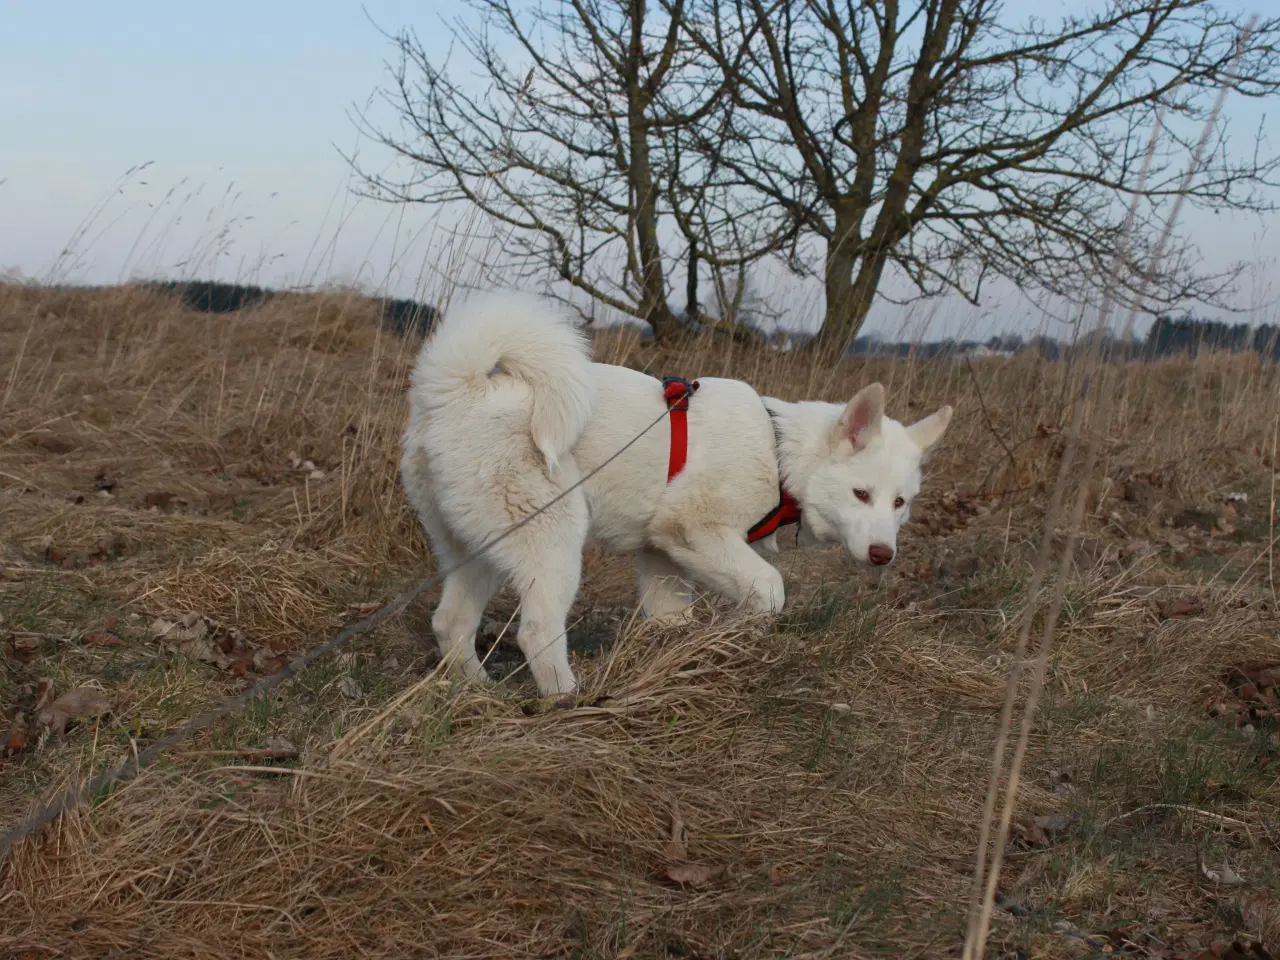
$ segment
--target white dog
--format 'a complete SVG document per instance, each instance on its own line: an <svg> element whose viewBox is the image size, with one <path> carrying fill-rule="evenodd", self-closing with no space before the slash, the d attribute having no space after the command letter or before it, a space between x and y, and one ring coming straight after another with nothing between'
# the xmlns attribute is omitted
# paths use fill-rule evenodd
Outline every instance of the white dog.
<svg viewBox="0 0 1280 960"><path fill-rule="evenodd" d="M784 602L783 578L756 550L778 551L773 532L781 524L800 521L799 543L841 542L856 560L880 565L893 560L898 531L920 486L922 457L939 441L953 414L949 405L907 428L883 414L884 390L878 383L863 388L846 405L761 398L746 382L703 378L664 421L664 383L629 368L590 362L586 337L564 316L540 300L503 295L451 308L424 345L413 373L400 476L440 564L447 569L557 497L643 432L641 437L583 485L447 578L432 623L441 653L472 679L485 675L475 649L475 635L487 602L504 583L513 582L522 602L518 640L542 697L565 695L577 688L567 653L566 618L580 585L582 549L588 540L635 555L643 611L650 617L681 617L692 603L693 583L725 596L754 612L780 611Z"/></svg>

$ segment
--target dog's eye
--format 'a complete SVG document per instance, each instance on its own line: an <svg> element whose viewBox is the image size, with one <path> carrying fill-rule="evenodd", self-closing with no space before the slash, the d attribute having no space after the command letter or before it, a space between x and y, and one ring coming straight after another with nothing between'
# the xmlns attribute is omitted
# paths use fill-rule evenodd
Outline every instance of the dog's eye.
<svg viewBox="0 0 1280 960"><path fill-rule="evenodd" d="M870 494L867 490L855 488L853 492L856 498L863 503L869 503L870 499Z"/></svg>
<svg viewBox="0 0 1280 960"><path fill-rule="evenodd" d="M894 509L901 509L905 504L905 499L900 496L894 499Z"/></svg>

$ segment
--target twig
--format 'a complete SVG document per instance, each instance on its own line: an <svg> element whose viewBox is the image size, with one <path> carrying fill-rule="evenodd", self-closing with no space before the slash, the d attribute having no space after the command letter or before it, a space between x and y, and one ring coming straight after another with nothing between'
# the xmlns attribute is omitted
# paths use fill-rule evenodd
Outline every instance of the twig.
<svg viewBox="0 0 1280 960"><path fill-rule="evenodd" d="M147 749L127 758L84 784L68 789L55 801L27 816L0 837L0 857L6 856L18 842L36 830L77 807L112 784L130 780L171 748L192 735L209 727L220 718L239 711L250 702L274 687L296 676L318 659L332 652L348 640L366 632L378 623L402 610L421 593L467 565L528 524L583 485L638 441L667 417L669 411L665 411L607 459L562 492L452 566L411 586L364 618L342 629L331 639L305 652L276 673L263 678L238 695L209 710L152 744Z"/></svg>
<svg viewBox="0 0 1280 960"><path fill-rule="evenodd" d="M1277 507L1276 495L1277 477L1280 472L1280 462L1277 458L1277 441L1280 437L1280 416L1273 427L1273 445L1271 461L1271 481L1269 510L1268 580L1273 599L1273 604L1277 602L1277 591L1275 579L1275 565L1274 560L1276 539L1275 532L1275 526Z"/></svg>
<svg viewBox="0 0 1280 960"><path fill-rule="evenodd" d="M1111 818L1101 824L1097 829L1101 831L1114 824L1128 819L1141 813L1156 810L1171 810L1188 813L1226 825L1243 829L1252 842L1252 834L1247 823L1237 819L1186 805L1167 803L1152 803L1134 809Z"/></svg>
<svg viewBox="0 0 1280 960"><path fill-rule="evenodd" d="M1086 401L1095 371L1101 366L1100 337L1093 338L1068 437L1045 526L1017 644L1017 651L1006 690L1006 700L998 733L979 844L974 879L974 892L962 960L980 960L985 950L1003 855L1034 715L1042 689L1058 615L1064 599L1066 576L1079 532L1088 490L1087 476L1092 472L1100 444L1101 430L1094 430L1089 442L1085 481L1080 485L1067 543L1060 560L1058 582L1050 605L1004 793L1005 798L988 871L986 861L990 822L999 785L1022 658L1041 582L1046 571L1052 532L1082 425L1081 409ZM1113 273L1104 294L1096 330L1105 330L1115 299ZM1144 184L1161 130L1164 112L1163 106L1149 142L1140 177ZM1153 266L1162 258L1165 239L1170 235L1182 198L1178 198L1152 260ZM1258 19L1255 15L1237 38L1233 61L1238 58ZM1135 198L1123 225L1122 237L1127 238L1132 229L1138 203ZM1217 117L1217 106L1207 122L1201 143L1205 143ZM1185 179L1188 183L1199 162L1202 147L1198 147ZM1217 102L1219 107L1226 94L1225 87Z"/></svg>
<svg viewBox="0 0 1280 960"><path fill-rule="evenodd" d="M1017 636L993 757L977 851L971 906L961 960L982 960L996 899L997 886L1032 721L1040 693L1058 615L1063 599L1066 579L1083 511L1085 484L1081 487L1067 542L1060 559L1058 577L1035 664L1035 671L1014 749L988 870L987 850L991 837L991 819L994 815L1023 664L1041 588L1048 573L1056 523L1063 504L1084 424L1084 412L1095 373L1100 363L1099 338L1093 338L1085 360L1085 368L1075 399L1064 448L1042 529L1041 539ZM1149 142L1141 175L1145 181L1159 132L1158 124ZM1104 329L1110 315L1111 299L1104 296L1096 329ZM1131 229L1138 203L1131 204L1123 229L1126 237ZM1096 453L1098 430L1089 446L1089 472Z"/></svg>
<svg viewBox="0 0 1280 960"><path fill-rule="evenodd" d="M351 731L335 744L329 754L331 759L340 759L350 752L351 748L369 732L398 710L407 702L432 683L436 681L441 667L446 665L446 659L442 659L438 665L425 676L413 684L399 695L383 710L370 720Z"/></svg>
<svg viewBox="0 0 1280 960"><path fill-rule="evenodd" d="M244 748L240 749L223 749L174 751L170 756L188 759L193 759L203 757L238 757L247 760L263 761L268 760L286 760L295 759L300 755L296 749L276 748Z"/></svg>
<svg viewBox="0 0 1280 960"><path fill-rule="evenodd" d="M1003 449L1016 470L1017 462L1013 452L1004 439L995 428L990 416L974 369L970 357L966 354L965 359L966 365L970 373L983 417L989 430Z"/></svg>

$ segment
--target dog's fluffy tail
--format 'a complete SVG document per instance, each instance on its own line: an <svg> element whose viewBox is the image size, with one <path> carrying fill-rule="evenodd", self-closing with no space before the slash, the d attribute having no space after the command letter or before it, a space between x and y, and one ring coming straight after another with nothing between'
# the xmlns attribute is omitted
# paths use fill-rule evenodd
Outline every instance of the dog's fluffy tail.
<svg viewBox="0 0 1280 960"><path fill-rule="evenodd" d="M423 349L413 375L415 396L428 410L469 397L473 402L484 394L494 375L505 374L527 385L532 395L531 430L532 439L552 472L577 441L593 413L597 398L587 338L566 316L546 302L529 297L504 295L469 301L449 310Z"/></svg>

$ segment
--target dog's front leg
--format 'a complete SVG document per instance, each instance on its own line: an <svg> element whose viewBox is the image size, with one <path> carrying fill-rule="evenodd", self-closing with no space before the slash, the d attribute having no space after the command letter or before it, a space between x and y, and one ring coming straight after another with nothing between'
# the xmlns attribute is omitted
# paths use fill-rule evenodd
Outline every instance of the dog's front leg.
<svg viewBox="0 0 1280 960"><path fill-rule="evenodd" d="M785 592L781 574L748 544L738 530L713 530L685 531L683 535L659 544L677 565L689 573L695 580L755 613L779 613L785 602Z"/></svg>
<svg viewBox="0 0 1280 960"><path fill-rule="evenodd" d="M636 554L636 571L640 602L646 619L666 623L678 623L686 620L692 615L693 587L683 576L683 572L665 553L647 546Z"/></svg>

